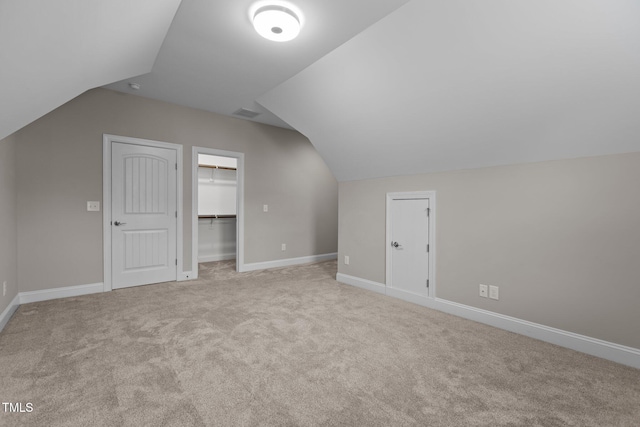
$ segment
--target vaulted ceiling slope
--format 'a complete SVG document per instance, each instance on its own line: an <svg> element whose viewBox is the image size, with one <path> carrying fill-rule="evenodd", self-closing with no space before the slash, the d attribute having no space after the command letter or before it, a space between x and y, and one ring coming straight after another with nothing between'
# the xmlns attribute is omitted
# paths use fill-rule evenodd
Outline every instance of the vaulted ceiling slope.
<svg viewBox="0 0 640 427"><path fill-rule="evenodd" d="M0 140L87 90L129 77L145 73L150 71L181 0L0 0Z"/></svg>
<svg viewBox="0 0 640 427"><path fill-rule="evenodd" d="M309 138L340 181L636 151L640 151L640 2L633 0L547 0L525 1L497 0L454 0L440 1L412 0L295 76L258 98L259 102Z"/></svg>
<svg viewBox="0 0 640 427"><path fill-rule="evenodd" d="M255 102L257 97L293 76L354 36L407 2L407 0L240 0L183 0L151 72L133 79L128 79L106 86L111 89L228 115L243 107L261 114L252 121L283 127L288 125ZM253 28L250 11L254 11L265 3L286 6L299 11L302 24L300 35L289 43L278 43L264 39ZM139 83L140 89L132 92L129 82Z"/></svg>

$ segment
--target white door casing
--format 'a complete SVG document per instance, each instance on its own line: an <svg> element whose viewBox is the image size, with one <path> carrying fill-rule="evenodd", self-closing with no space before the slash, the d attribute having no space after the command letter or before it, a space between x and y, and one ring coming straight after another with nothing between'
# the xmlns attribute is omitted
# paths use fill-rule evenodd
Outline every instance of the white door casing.
<svg viewBox="0 0 640 427"><path fill-rule="evenodd" d="M104 217L105 237L105 291L125 287L178 280L181 268L181 235L180 231L181 217L179 166L181 146L153 141L105 135L104 145L105 163Z"/></svg>
<svg viewBox="0 0 640 427"><path fill-rule="evenodd" d="M435 246L433 236L435 193L431 192L414 192L410 193L388 193L387 198L387 281L386 286L390 290L422 297L433 297L435 284L433 271L434 265L433 259Z"/></svg>

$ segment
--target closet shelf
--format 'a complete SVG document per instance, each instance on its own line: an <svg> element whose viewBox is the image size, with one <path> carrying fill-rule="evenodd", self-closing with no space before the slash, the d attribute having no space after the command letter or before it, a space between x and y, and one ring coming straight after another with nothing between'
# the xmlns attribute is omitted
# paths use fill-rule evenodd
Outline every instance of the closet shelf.
<svg viewBox="0 0 640 427"><path fill-rule="evenodd" d="M201 219L215 219L232 218L236 218L236 215L198 215L198 218Z"/></svg>
<svg viewBox="0 0 640 427"><path fill-rule="evenodd" d="M210 165L199 164L198 167L214 169L229 170L237 170L237 168L224 166Z"/></svg>

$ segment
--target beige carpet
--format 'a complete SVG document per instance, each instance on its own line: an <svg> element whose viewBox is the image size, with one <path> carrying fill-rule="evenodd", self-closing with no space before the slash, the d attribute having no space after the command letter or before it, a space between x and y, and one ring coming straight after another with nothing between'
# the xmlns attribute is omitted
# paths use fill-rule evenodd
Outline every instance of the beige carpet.
<svg viewBox="0 0 640 427"><path fill-rule="evenodd" d="M640 426L640 371L336 282L336 262L332 262L241 274L234 273L230 262L202 264L198 281L153 285L21 306L0 335L0 400L34 404L32 413L5 413L0 406L0 425L13 426L271 426L403 426Z"/></svg>

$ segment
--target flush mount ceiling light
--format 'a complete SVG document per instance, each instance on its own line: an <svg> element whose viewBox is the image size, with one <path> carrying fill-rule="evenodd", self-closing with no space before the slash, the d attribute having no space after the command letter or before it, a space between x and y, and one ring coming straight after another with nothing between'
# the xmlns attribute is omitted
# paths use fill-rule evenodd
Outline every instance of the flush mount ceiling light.
<svg viewBox="0 0 640 427"><path fill-rule="evenodd" d="M291 10L283 6L270 5L261 7L257 9L253 17L253 24L256 31L263 37L273 41L282 42L289 41L297 37L300 31L300 21L297 15Z"/></svg>

